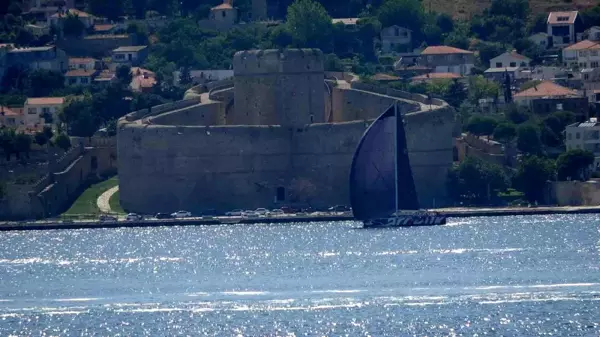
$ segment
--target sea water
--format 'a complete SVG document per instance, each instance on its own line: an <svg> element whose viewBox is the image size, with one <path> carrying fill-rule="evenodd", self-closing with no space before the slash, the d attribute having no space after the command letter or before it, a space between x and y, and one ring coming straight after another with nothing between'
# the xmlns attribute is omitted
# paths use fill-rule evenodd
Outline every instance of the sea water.
<svg viewBox="0 0 600 337"><path fill-rule="evenodd" d="M600 329L600 219L594 215L579 216L538 216L450 219L447 226L365 230L356 222L245 225L10 232L0 233L0 335L98 335L295 336L506 335L599 336Z"/></svg>

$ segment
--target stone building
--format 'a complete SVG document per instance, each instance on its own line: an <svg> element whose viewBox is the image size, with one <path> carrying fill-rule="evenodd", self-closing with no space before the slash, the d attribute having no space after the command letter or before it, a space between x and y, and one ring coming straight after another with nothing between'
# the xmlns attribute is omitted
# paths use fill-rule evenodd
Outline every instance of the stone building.
<svg viewBox="0 0 600 337"><path fill-rule="evenodd" d="M119 121L117 137L121 204L126 210L141 213L167 212L182 209L200 213L209 209L225 211L237 208L278 207L285 205L308 206L322 208L338 204L349 204L349 169L356 146L370 123L394 102L398 102L405 112L408 148L420 201L424 207L445 205L446 199L446 175L453 162L453 133L455 129L454 110L442 101L391 89L385 89L354 81L351 76L336 75L337 81L324 81L323 56L319 50L303 50L270 50L237 52L233 61L235 78L201 85L186 93L186 100L131 113Z"/></svg>

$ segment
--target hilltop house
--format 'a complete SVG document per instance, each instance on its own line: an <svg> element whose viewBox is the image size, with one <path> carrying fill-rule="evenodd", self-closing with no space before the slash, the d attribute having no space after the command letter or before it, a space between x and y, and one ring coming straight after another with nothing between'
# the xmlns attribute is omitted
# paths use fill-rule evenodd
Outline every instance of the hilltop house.
<svg viewBox="0 0 600 337"><path fill-rule="evenodd" d="M23 66L31 70L42 69L50 70L60 72L66 71L68 67L68 59L65 52L55 46L45 46L41 47L16 48L8 47L4 53L0 53L0 68L8 68L12 66Z"/></svg>
<svg viewBox="0 0 600 337"><path fill-rule="evenodd" d="M506 52L490 60L490 68L496 68L517 67L529 67L531 60L524 56L519 54L515 51L510 52Z"/></svg>
<svg viewBox="0 0 600 337"><path fill-rule="evenodd" d="M16 109L3 106L0 106L0 126L5 126L13 128L18 128L24 126L23 109Z"/></svg>
<svg viewBox="0 0 600 337"><path fill-rule="evenodd" d="M123 46L125 47L120 47L112 51L112 62L118 65L125 64L133 66L143 63L148 55L148 50L147 46Z"/></svg>
<svg viewBox="0 0 600 337"><path fill-rule="evenodd" d="M571 11L567 12L553 12L549 13L547 21L547 34L550 36L552 44L555 47L561 48L577 42L577 34L583 32L583 22L577 11Z"/></svg>
<svg viewBox="0 0 600 337"><path fill-rule="evenodd" d="M131 70L132 76L132 80L130 86L133 91L142 92L150 92L154 86L157 82L155 73L149 70L137 67L133 67Z"/></svg>
<svg viewBox="0 0 600 337"><path fill-rule="evenodd" d="M89 70L83 69L76 69L74 70L69 70L65 75L65 85L74 86L88 86L92 84L95 76L97 75L98 71L93 69Z"/></svg>
<svg viewBox="0 0 600 337"><path fill-rule="evenodd" d="M229 28L236 24L238 19L238 13L237 9L232 6L232 0L224 0L223 3L210 9L210 19L216 27L221 28Z"/></svg>
<svg viewBox="0 0 600 337"><path fill-rule="evenodd" d="M557 111L569 111L573 112L580 117L586 117L589 111L588 102L588 98L584 97L575 91L561 86L550 81L544 81L530 88L517 93L513 97L516 104L523 106L529 107L534 113L543 115Z"/></svg>
<svg viewBox="0 0 600 337"><path fill-rule="evenodd" d="M528 39L534 43L536 45L544 49L545 49L549 48L550 44L550 38L548 34L548 33L543 32L539 32L530 36L529 37Z"/></svg>
<svg viewBox="0 0 600 337"><path fill-rule="evenodd" d="M600 124L597 118L592 118L582 123L575 123L566 127L565 135L566 133L565 141L567 150L571 150L580 149L589 151L595 154L595 159L593 167L597 170L600 166Z"/></svg>
<svg viewBox="0 0 600 337"><path fill-rule="evenodd" d="M24 108L25 113L24 121L27 126L33 126L45 123L43 119L47 118L51 119L54 123L58 122L58 112L64 107L65 99L62 97L39 97L35 98L28 98L25 103Z"/></svg>
<svg viewBox="0 0 600 337"><path fill-rule="evenodd" d="M59 11L49 17L47 21L48 26L60 26L61 21L68 15L73 15L78 17L79 21L81 21L86 29L92 27L94 23L94 18L91 14L72 8L65 11Z"/></svg>
<svg viewBox="0 0 600 337"><path fill-rule="evenodd" d="M422 66L433 68L436 73L454 73L464 76L470 74L475 62L475 58L472 52L453 47L445 46L431 46L422 51L419 63Z"/></svg>
<svg viewBox="0 0 600 337"><path fill-rule="evenodd" d="M92 70L96 68L96 59L92 58L69 58L69 70L83 69L84 70Z"/></svg>
<svg viewBox="0 0 600 337"><path fill-rule="evenodd" d="M384 53L397 52L407 52L411 50L412 46L412 31L409 29L395 25L381 29L381 34L382 50Z"/></svg>
<svg viewBox="0 0 600 337"><path fill-rule="evenodd" d="M587 40L584 40L563 49L562 54L564 65L569 68L589 69L598 68L600 60L600 42Z"/></svg>

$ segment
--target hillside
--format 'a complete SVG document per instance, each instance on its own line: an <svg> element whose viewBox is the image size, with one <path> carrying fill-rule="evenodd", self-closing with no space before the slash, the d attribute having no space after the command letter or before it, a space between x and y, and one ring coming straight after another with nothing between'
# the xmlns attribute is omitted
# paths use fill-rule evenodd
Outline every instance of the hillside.
<svg viewBox="0 0 600 337"><path fill-rule="evenodd" d="M492 0L455 0L451 1L445 0L423 0L424 6L428 11L429 9L450 14L456 18L467 19L473 15L479 13L489 6ZM560 10L581 10L598 4L598 0L574 0L570 1L556 0L530 0L530 7L533 13L541 13Z"/></svg>

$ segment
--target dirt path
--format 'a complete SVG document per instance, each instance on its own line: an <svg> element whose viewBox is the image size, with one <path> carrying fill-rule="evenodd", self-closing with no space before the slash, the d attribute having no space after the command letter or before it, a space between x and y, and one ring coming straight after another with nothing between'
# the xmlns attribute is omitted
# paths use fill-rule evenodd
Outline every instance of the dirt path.
<svg viewBox="0 0 600 337"><path fill-rule="evenodd" d="M97 205L101 212L106 213L110 213L112 212L111 207L109 202L111 197L119 190L119 186L115 186L106 191L99 196L97 200Z"/></svg>

